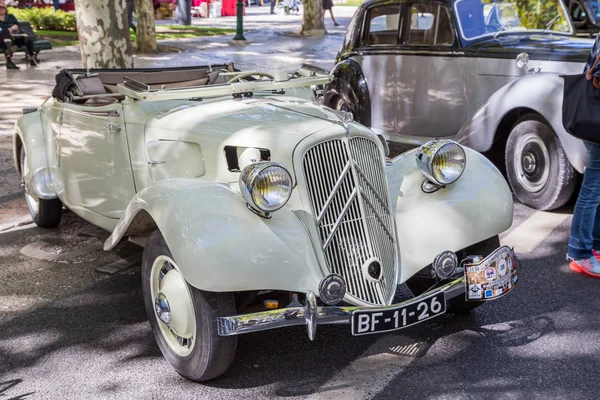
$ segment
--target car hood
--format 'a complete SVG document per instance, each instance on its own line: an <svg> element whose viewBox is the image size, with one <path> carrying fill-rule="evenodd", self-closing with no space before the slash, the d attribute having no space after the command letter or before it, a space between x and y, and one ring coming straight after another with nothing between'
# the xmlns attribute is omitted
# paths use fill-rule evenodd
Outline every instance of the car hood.
<svg viewBox="0 0 600 400"><path fill-rule="evenodd" d="M343 131L338 112L325 108L316 102L300 98L282 97L274 97L218 100L213 99L196 103L179 102L148 116L145 125L145 142L160 141L175 141L194 142L200 145L206 166L207 178L223 181L227 181L227 177L223 175L223 171L228 171L223 149L227 146L269 149L271 161L279 162L292 171L292 153L298 143L308 136L328 128L333 131Z"/></svg>
<svg viewBox="0 0 600 400"><path fill-rule="evenodd" d="M502 35L495 39L484 40L472 43L467 47L468 51L477 53L478 56L488 55L492 57L513 58L521 52L525 52L529 54L532 59L542 60L563 61L584 62L587 58L595 40L590 39L570 37L557 35L530 35L508 34L510 35Z"/></svg>

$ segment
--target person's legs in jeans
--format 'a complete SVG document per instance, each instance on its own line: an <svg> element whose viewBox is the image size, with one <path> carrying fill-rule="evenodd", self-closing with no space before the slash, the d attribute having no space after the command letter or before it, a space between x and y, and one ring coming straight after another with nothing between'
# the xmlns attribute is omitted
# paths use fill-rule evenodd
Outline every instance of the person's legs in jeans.
<svg viewBox="0 0 600 400"><path fill-rule="evenodd" d="M593 255L592 249L600 249L600 214L599 210L600 204L600 145L586 142L589 157L580 191L574 211L571 227L567 257L571 260L586 260L597 261ZM600 268L594 268L594 274L600 273Z"/></svg>

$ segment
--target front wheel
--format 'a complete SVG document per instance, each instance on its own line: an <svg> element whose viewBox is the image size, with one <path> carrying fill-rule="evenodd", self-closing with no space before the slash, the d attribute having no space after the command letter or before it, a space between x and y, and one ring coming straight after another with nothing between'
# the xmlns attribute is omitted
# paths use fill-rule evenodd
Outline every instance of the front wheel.
<svg viewBox="0 0 600 400"><path fill-rule="evenodd" d="M513 128L508 138L505 153L505 160L508 180L513 192L521 203L535 209L542 210L552 210L560 207L569 201L575 190L576 184L576 174L567 157L558 138L552 128L538 116L534 114L527 114Z"/></svg>
<svg viewBox="0 0 600 400"><path fill-rule="evenodd" d="M29 168L27 162L27 156L23 147L21 148L20 157L20 164L22 184L24 190L25 198L29 211L34 223L41 228L54 228L59 225L62 215L62 203L60 199L41 199L33 196L29 193L28 188L25 182L25 178L29 172Z"/></svg>
<svg viewBox="0 0 600 400"><path fill-rule="evenodd" d="M235 355L237 344L237 336L222 337L217 334L217 317L236 315L234 296L230 293L218 293L202 291L189 285L183 276L161 233L156 230L148 240L143 253L142 266L142 287L146 311L157 343L164 357L179 374L193 381L206 381L220 376L230 367Z"/></svg>

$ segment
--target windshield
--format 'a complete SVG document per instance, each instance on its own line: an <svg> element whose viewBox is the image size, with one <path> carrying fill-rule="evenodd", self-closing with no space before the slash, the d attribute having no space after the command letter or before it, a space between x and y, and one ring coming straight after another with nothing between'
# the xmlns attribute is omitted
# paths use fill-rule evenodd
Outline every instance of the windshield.
<svg viewBox="0 0 600 400"><path fill-rule="evenodd" d="M600 20L600 2L598 1L587 1L587 6L588 6L596 21Z"/></svg>
<svg viewBox="0 0 600 400"><path fill-rule="evenodd" d="M488 35L495 37L503 34L529 32L549 32L567 34L571 34L572 30L567 18L567 14L560 0L514 0L510 1L472 0L458 0L455 4L456 13L461 33L464 39L470 40Z"/></svg>

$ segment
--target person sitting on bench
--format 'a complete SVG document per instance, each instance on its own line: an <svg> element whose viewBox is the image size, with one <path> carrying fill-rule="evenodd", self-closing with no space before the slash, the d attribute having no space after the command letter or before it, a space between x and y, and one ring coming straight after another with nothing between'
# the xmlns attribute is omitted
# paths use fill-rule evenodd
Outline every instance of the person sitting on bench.
<svg viewBox="0 0 600 400"><path fill-rule="evenodd" d="M31 66L36 66L38 65L35 57L33 40L20 32L18 21L14 15L8 13L7 7L4 0L0 0L0 51L5 53L7 62L6 65L7 69L20 69L12 60L12 54L15 50L17 46L25 46L27 51L29 62Z"/></svg>

